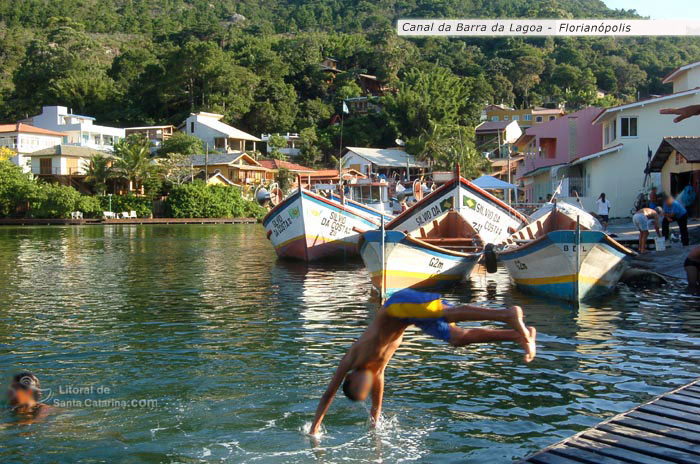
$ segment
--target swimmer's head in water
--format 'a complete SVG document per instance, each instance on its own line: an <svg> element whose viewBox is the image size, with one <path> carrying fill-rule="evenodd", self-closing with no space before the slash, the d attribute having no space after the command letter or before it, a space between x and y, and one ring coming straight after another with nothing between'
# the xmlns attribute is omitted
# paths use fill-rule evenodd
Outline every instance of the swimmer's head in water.
<svg viewBox="0 0 700 464"><path fill-rule="evenodd" d="M30 404L37 402L41 399L41 389L39 380L32 372L22 372L13 377L8 393L10 405L14 407Z"/></svg>
<svg viewBox="0 0 700 464"><path fill-rule="evenodd" d="M343 386L343 391L346 397L353 401L364 401L370 393L372 387L373 377L372 373L366 369L356 369L347 374Z"/></svg>

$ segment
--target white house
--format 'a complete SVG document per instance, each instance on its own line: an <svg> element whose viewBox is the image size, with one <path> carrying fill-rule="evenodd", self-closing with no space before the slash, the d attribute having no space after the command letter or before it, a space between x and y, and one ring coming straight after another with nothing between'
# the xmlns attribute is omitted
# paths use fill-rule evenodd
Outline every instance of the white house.
<svg viewBox="0 0 700 464"><path fill-rule="evenodd" d="M30 170L28 154L46 148L52 147L62 143L66 134L60 132L44 129L21 123L7 124L0 125L0 147L7 147L14 151L17 155L13 156L10 161L17 165L22 167L27 173Z"/></svg>
<svg viewBox="0 0 700 464"><path fill-rule="evenodd" d="M674 116L658 114L661 109L681 107L700 103L700 61L674 70L664 79L663 83L673 83L673 94L652 98L605 109L591 123L602 125L602 150L574 161L572 165L579 165L586 174L586 195L582 199L587 210L595 210L595 203L600 193L604 192L611 204L610 217L625 217L630 215L637 195L643 186L644 172L648 160L647 153L657 148L665 136L692 136L700 134L700 119L690 118L677 124L673 122ZM652 181L656 186L660 185L659 174L652 176Z"/></svg>
<svg viewBox="0 0 700 464"><path fill-rule="evenodd" d="M384 174L388 176L393 172L397 172L403 174L408 167L412 174L427 166L425 163L417 161L415 157L400 149L386 148L386 149L355 147L346 147L346 151L342 159L342 164L344 168L354 169L359 172L366 175L373 174Z"/></svg>
<svg viewBox="0 0 700 464"><path fill-rule="evenodd" d="M294 157L299 155L300 151L299 144L300 138L298 133L287 133L281 136L287 141L287 147L279 149L280 153L290 157ZM266 148L265 153L270 153L271 149L267 146L270 138L273 134L263 134L261 136L261 140L266 143ZM281 134L274 134L275 135L279 135Z"/></svg>
<svg viewBox="0 0 700 464"><path fill-rule="evenodd" d="M88 116L74 114L65 106L43 106L41 114L26 119L22 122L44 129L61 132L66 135L65 144L76 145L101 150L111 151L115 143L125 137L125 129L98 125L94 124L95 118Z"/></svg>
<svg viewBox="0 0 700 464"><path fill-rule="evenodd" d="M228 125L222 122L223 115L219 114L203 112L193 113L178 128L189 135L197 137L212 150L220 151L225 153L244 152L249 149L256 151L256 142L262 142L262 140L252 135Z"/></svg>
<svg viewBox="0 0 700 464"><path fill-rule="evenodd" d="M110 153L82 146L60 144L55 146L35 151L27 155L31 160L31 171L35 176L62 177L72 177L81 178L85 176L91 157L98 154L107 157L114 157Z"/></svg>

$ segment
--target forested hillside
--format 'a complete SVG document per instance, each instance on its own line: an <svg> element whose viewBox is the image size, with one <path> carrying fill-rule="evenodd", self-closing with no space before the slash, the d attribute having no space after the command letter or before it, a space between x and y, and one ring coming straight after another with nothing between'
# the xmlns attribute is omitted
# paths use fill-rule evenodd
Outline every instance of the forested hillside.
<svg viewBox="0 0 700 464"><path fill-rule="evenodd" d="M399 91L385 98L384 112L346 120L344 145L390 145L398 135L425 146L438 131L462 138L477 121L482 104L489 102L528 105L566 101L569 108L627 100L671 91L661 84L661 77L675 66L700 59L700 40L685 38L584 38L402 39L394 33L394 20L407 17L584 17L636 17L635 12L611 11L599 0L382 0L378 1L336 0L288 1L280 0L0 0L0 121L9 122L38 111L43 104L63 104L77 112L96 116L99 122L126 125L180 122L190 111L205 110L224 113L227 122L254 134L305 130L308 162L318 161L321 152L331 153L338 142L338 128L327 126L331 116L339 111L342 99L361 95L355 77L359 72L374 74ZM332 83L318 65L324 56L333 56L344 71ZM596 101L597 89L608 94L603 102Z"/></svg>

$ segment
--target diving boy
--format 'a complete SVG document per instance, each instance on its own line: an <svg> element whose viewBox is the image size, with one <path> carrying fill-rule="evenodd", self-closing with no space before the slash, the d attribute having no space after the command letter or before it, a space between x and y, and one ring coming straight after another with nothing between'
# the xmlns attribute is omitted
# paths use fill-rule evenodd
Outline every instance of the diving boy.
<svg viewBox="0 0 700 464"><path fill-rule="evenodd" d="M363 401L371 394L372 398L371 419L376 424L381 412L384 384L384 370L402 341L405 330L410 325L415 325L431 336L447 342L456 347L479 343L513 341L519 343L525 351L525 362L533 361L536 353L535 340L537 331L532 327L524 327L522 309L517 306L500 310L483 308L471 305L451 306L437 295L408 289L397 292L387 300L365 332L351 347L340 363L319 403L310 431L312 435L317 434L323 419L333 400L334 396L342 383L345 396L354 401ZM454 324L462 321L495 321L507 323L512 329L460 328Z"/></svg>

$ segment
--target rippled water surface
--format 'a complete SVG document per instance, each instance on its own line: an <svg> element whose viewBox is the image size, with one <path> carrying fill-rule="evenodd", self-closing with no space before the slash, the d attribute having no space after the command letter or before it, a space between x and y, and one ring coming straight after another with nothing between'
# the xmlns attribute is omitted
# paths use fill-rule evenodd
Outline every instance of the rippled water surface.
<svg viewBox="0 0 700 464"><path fill-rule="evenodd" d="M525 308L528 324L538 327L538 359L525 367L521 352L513 343L454 349L411 329L387 370L384 426L372 432L367 425L367 405L352 403L338 395L327 417L325 435L316 443L303 433L340 357L365 327L378 307L362 263L311 265L278 261L260 226L177 226L0 228L0 369L4 375L27 369L38 374L51 404L62 406L42 422L22 426L8 411L0 413L0 462L259 462L263 463L332 462L510 462L699 375L700 300L682 294L680 287L638 293L621 286L615 295L579 309L530 297L515 290L504 271L494 275L480 273L445 297L454 302L475 302L494 307L519 303Z"/></svg>

